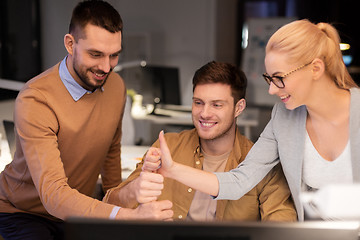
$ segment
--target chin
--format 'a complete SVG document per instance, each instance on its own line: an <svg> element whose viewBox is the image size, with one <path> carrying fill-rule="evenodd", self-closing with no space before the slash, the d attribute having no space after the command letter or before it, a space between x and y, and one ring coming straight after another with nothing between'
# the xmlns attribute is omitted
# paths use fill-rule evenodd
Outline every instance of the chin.
<svg viewBox="0 0 360 240"><path fill-rule="evenodd" d="M301 106L302 105L289 105L285 104L286 109L291 110L293 110Z"/></svg>

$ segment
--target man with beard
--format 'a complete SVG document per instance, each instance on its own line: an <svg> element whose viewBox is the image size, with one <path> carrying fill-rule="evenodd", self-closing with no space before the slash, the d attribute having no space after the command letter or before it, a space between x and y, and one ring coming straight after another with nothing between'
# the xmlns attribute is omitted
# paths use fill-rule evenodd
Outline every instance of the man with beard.
<svg viewBox="0 0 360 240"><path fill-rule="evenodd" d="M247 81L245 75L235 66L225 63L211 62L198 69L193 78L193 90L192 117L195 128L191 130L185 130L179 133L168 133L164 135L170 150L171 155L174 161L199 169L214 172L223 172L234 168L244 160L253 143L244 136L239 133L236 124L237 117L242 113L246 105L245 96ZM260 183L241 199L233 201L228 200L214 201L212 196L204 194L178 182L172 179L164 178L159 173L143 171L143 164L150 156L155 160L160 160L159 141L156 141L143 160L125 182L107 192L104 201L128 207L135 207L142 203L167 199L173 202L174 219L198 220L202 221L221 220L239 220L256 221L260 220L279 221L296 221L297 217L288 187L280 165L274 168Z"/></svg>
<svg viewBox="0 0 360 240"><path fill-rule="evenodd" d="M126 90L122 78L111 70L118 64L118 57L122 47L122 21L118 12L108 3L101 1L86 1L78 3L73 12L68 33L65 35L64 42L68 55L58 64L27 82L16 99L14 116L16 140L16 152L13 160L0 175L0 234L6 239L61 239L63 235L63 220L70 216L74 216L119 219L156 219L160 220L172 218L171 201L154 202L143 204L136 209L121 208L92 198L98 178L100 173L104 190L118 185L121 181L120 144L122 120L126 96Z"/></svg>

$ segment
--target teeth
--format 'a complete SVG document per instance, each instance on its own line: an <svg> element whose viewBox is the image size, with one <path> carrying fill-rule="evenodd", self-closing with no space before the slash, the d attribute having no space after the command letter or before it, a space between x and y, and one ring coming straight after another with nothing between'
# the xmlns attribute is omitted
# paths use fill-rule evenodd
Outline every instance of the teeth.
<svg viewBox="0 0 360 240"><path fill-rule="evenodd" d="M101 77L105 75L103 74L101 74L95 73L96 76Z"/></svg>
<svg viewBox="0 0 360 240"><path fill-rule="evenodd" d="M202 125L206 126L204 127L209 127L215 124L213 123L206 123L202 122Z"/></svg>
<svg viewBox="0 0 360 240"><path fill-rule="evenodd" d="M289 97L291 95L286 95L284 96L279 97L282 99L280 100L282 100Z"/></svg>

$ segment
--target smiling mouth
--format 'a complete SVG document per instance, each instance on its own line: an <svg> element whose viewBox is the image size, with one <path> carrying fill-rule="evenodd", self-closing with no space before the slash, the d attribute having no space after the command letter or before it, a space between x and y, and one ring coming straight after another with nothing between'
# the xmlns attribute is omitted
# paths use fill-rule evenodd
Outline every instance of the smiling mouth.
<svg viewBox="0 0 360 240"><path fill-rule="evenodd" d="M99 73L95 73L96 76L101 77L105 75L104 73L100 74Z"/></svg>
<svg viewBox="0 0 360 240"><path fill-rule="evenodd" d="M96 79L99 80L103 80L106 76L107 74L103 72L102 73L96 72L92 72Z"/></svg>
<svg viewBox="0 0 360 240"><path fill-rule="evenodd" d="M217 124L217 122L207 122L199 121L201 125L202 126L206 128L210 128Z"/></svg>
<svg viewBox="0 0 360 240"><path fill-rule="evenodd" d="M280 99L283 101L285 101L290 98L290 95L283 95L285 96L280 96Z"/></svg>

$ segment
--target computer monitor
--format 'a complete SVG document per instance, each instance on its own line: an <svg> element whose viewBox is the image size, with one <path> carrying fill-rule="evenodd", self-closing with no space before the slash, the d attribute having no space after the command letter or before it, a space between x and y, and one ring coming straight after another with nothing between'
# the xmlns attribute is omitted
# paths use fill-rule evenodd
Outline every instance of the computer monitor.
<svg viewBox="0 0 360 240"><path fill-rule="evenodd" d="M65 240L77 240L85 239L89 240L96 239L112 239L131 240L135 239L154 240L182 240L186 239L199 240L300 240L357 240L359 232L359 222L304 222L286 223L264 222L199 222L177 221L171 222L149 221L124 221L100 219L70 218L65 223Z"/></svg>
<svg viewBox="0 0 360 240"><path fill-rule="evenodd" d="M126 68L118 72L123 78L127 89L133 89L137 93L143 95L143 104L153 104L155 98L160 98L160 103L163 104L180 105L181 103L180 95L179 74L179 69L175 67L152 65L147 64L147 65L143 67L141 66Z"/></svg>

